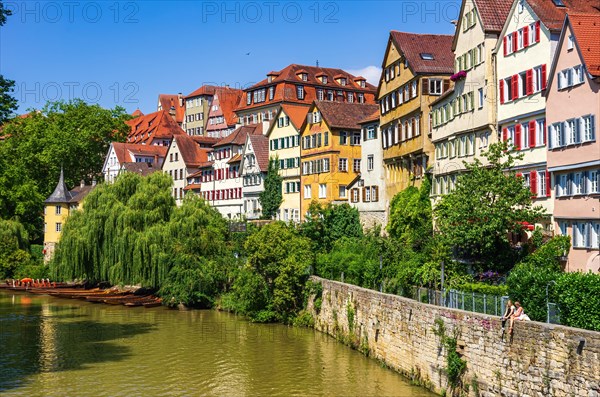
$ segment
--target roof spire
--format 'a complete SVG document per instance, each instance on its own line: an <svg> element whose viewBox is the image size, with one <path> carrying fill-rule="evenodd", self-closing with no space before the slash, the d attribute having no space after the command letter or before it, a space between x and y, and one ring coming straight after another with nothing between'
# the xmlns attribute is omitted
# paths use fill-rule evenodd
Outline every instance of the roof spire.
<svg viewBox="0 0 600 397"><path fill-rule="evenodd" d="M53 192L47 200L45 200L45 203L67 203L72 197L70 191L68 190L64 181L64 172L61 164L61 170L59 180L57 185Z"/></svg>

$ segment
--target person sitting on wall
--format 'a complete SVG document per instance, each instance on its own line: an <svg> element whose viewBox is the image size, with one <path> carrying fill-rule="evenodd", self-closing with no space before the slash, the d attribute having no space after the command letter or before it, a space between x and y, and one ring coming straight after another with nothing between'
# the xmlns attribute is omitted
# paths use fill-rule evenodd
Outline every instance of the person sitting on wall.
<svg viewBox="0 0 600 397"><path fill-rule="evenodd" d="M511 300L507 301L506 309L504 314L501 318L502 322L502 335L504 335L505 327L507 321L511 318L514 313L516 309Z"/></svg>
<svg viewBox="0 0 600 397"><path fill-rule="evenodd" d="M530 321L530 319L528 315L524 313L524 310L520 303L519 301L515 302L516 309L511 318L509 330L509 334L512 334L513 330L514 322L515 320L522 321Z"/></svg>

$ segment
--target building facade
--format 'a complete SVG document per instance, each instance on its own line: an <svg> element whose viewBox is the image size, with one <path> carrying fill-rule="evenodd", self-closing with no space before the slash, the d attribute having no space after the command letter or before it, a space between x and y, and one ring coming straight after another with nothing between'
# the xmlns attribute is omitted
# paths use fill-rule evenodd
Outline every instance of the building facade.
<svg viewBox="0 0 600 397"><path fill-rule="evenodd" d="M300 212L304 215L313 201L325 204L329 203L354 202L358 202L360 191L359 187L354 187L349 191L348 186L354 184L360 178L361 164L361 127L359 122L377 111L377 105L371 104L319 101L315 101L309 110L306 120L301 128L301 205Z"/></svg>
<svg viewBox="0 0 600 397"><path fill-rule="evenodd" d="M600 142L597 137L599 129L600 88L600 26L598 14L581 14L571 13L565 19L564 26L549 73L546 114L548 129L548 151L547 156L548 168L554 178L554 227L557 233L571 236L571 246L565 271L600 271Z"/></svg>
<svg viewBox="0 0 600 397"><path fill-rule="evenodd" d="M206 126L215 90L219 87L211 85L203 85L196 90L184 97L185 103L185 114L182 127L188 135L195 136L201 136L205 135Z"/></svg>
<svg viewBox="0 0 600 397"><path fill-rule="evenodd" d="M158 101L157 111L166 111L176 122L181 128L184 122L185 108L185 104L184 99L181 93L180 93L176 95L170 94L160 94Z"/></svg>
<svg viewBox="0 0 600 397"><path fill-rule="evenodd" d="M454 67L455 74L450 77L455 86L431 104L432 140L435 146L435 160L433 164L432 196L443 195L454 188L457 174L465 169L464 162L471 162L477 157L481 158L482 152L486 150L488 145L498 141L496 91L496 75L492 55L504 25L513 1L509 0L463 0L453 41Z"/></svg>
<svg viewBox="0 0 600 397"><path fill-rule="evenodd" d="M301 218L300 211L300 187L301 183L300 176L300 130L308 112L308 107L295 105L283 104L280 108L269 128L266 135L269 140L269 158L276 158L279 162L279 173L282 178L282 196L283 200L278 213L276 219L286 221L300 222Z"/></svg>
<svg viewBox="0 0 600 397"><path fill-rule="evenodd" d="M268 147L269 141L267 137L263 135L256 135L248 134L243 148L240 166L241 171L243 203L243 215L247 219L251 220L260 218L262 214L262 209L260 199L260 195L264 190L264 181L267 174L269 161L269 151Z"/></svg>
<svg viewBox="0 0 600 397"><path fill-rule="evenodd" d="M390 198L409 186L419 186L435 150L430 137L430 104L451 87L449 78L453 71L454 57L452 50L452 35L438 35L416 34L391 31L382 67L382 75L378 91L381 117L380 118L386 177L386 196Z"/></svg>
<svg viewBox="0 0 600 397"><path fill-rule="evenodd" d="M233 110L238 106L243 93L241 90L225 88L216 88L214 96L210 108L206 125L206 135L210 137L222 138L233 132L238 121L237 116Z"/></svg>
<svg viewBox="0 0 600 397"><path fill-rule="evenodd" d="M113 142L110 146L102 170L105 182L110 183L114 182L116 177L121 173L124 167L128 164L145 164L148 169L160 170L163 164L168 148L169 147L163 146L125 143L117 142Z"/></svg>

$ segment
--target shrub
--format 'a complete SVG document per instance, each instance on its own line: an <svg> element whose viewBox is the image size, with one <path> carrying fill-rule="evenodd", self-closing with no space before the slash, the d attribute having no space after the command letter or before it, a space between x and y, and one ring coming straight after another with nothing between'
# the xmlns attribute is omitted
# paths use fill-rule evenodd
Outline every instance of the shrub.
<svg viewBox="0 0 600 397"><path fill-rule="evenodd" d="M596 331L600 331L600 275L589 273L563 273L557 280L556 289L557 301L560 309L561 323L569 326L587 329Z"/></svg>
<svg viewBox="0 0 600 397"><path fill-rule="evenodd" d="M458 286L457 289L464 292L473 292L483 294L502 296L508 295L508 285L492 285L484 283L463 283Z"/></svg>

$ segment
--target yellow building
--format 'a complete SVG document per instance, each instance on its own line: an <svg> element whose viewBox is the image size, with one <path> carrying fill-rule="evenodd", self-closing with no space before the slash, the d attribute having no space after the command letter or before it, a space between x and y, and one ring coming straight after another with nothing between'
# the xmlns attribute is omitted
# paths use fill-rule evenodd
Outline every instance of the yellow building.
<svg viewBox="0 0 600 397"><path fill-rule="evenodd" d="M282 104L275 117L275 121L271 123L266 135L269 139L269 158L278 158L279 162L279 174L283 177L282 186L282 195L283 201L277 215L278 220L299 222L301 220L300 203L300 130L308 112L309 108L306 106L287 104Z"/></svg>
<svg viewBox="0 0 600 397"><path fill-rule="evenodd" d="M361 127L359 122L377 110L377 105L353 103L321 101L315 101L310 108L306 119L301 128L300 140L301 144L301 213L306 214L312 200L324 203L331 203L352 201L357 202L361 191L357 187L347 192L347 187L360 177L361 161Z"/></svg>
<svg viewBox="0 0 600 397"><path fill-rule="evenodd" d="M64 176L62 168L61 171L58 184L53 192L44 203L44 259L46 263L52 258L56 245L59 241L64 224L71 211L81 209L83 200L87 195L95 186L95 181L90 185L85 185L84 181L77 187L71 190L68 190L64 181Z"/></svg>
<svg viewBox="0 0 600 397"><path fill-rule="evenodd" d="M395 194L412 185L418 186L432 159L434 147L431 141L431 126L429 114L429 104L442 95L450 86L449 76L453 73L454 57L452 50L452 35L417 34L391 31L382 66L382 75L378 90L378 96L380 107L380 121L384 159L386 186L386 197L393 198Z"/></svg>

